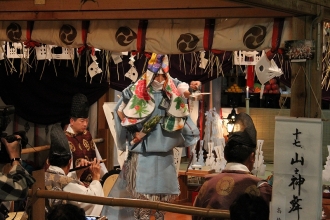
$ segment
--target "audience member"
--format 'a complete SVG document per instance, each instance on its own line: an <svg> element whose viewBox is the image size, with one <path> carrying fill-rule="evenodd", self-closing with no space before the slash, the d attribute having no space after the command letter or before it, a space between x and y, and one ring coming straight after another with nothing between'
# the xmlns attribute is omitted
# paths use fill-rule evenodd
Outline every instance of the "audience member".
<svg viewBox="0 0 330 220"><path fill-rule="evenodd" d="M28 193L29 187L36 181L21 165L21 155L20 136L16 135L16 140L10 143L9 144L5 138L1 138L1 140L4 145L5 146L11 161L11 168L8 174L0 173L0 201L12 201L21 200L25 199ZM8 211L5 206L1 204L0 213L0 219L5 219L6 215L7 215Z"/></svg>
<svg viewBox="0 0 330 220"><path fill-rule="evenodd" d="M245 193L239 196L232 204L229 209L230 211L230 219L233 220L269 220L269 206L265 200L258 196L256 196L251 194Z"/></svg>
<svg viewBox="0 0 330 220"><path fill-rule="evenodd" d="M50 209L50 210L47 216L47 220L86 220L86 217L84 209L72 204L59 204L54 206Z"/></svg>
<svg viewBox="0 0 330 220"><path fill-rule="evenodd" d="M228 210L233 201L243 193L247 193L261 197L265 200L268 206L271 199L272 187L265 181L251 174L255 160L256 140L256 131L254 125L250 116L244 113L241 113L236 116L235 128L234 132L230 134L224 150L224 156L227 161L225 169L219 174L208 176L203 184L195 201L193 206L205 208L220 209ZM200 220L205 218L199 216L194 216L192 220Z"/></svg>
<svg viewBox="0 0 330 220"><path fill-rule="evenodd" d="M77 171L77 179L68 176L68 175L72 161L72 157L69 145L64 133L60 126L56 124L52 127L50 137L51 135L51 140L49 156L48 160L50 165L45 174L45 186L47 190L61 191L81 194L85 195L100 196L104 196L103 189L100 182L100 162L95 157L92 163L84 159L80 160L79 164L76 166L86 166L86 168ZM49 199L47 205L47 209L57 204L61 204L70 203L84 209L87 215L91 215L96 216L100 215L103 205L98 205L73 201L68 201ZM90 183L88 187L87 187L79 180L80 176L84 171L87 168L91 174L92 181Z"/></svg>

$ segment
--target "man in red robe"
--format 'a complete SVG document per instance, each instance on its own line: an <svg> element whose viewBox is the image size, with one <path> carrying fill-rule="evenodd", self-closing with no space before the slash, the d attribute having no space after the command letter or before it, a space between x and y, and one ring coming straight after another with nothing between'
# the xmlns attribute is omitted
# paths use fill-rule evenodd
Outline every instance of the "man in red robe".
<svg viewBox="0 0 330 220"><path fill-rule="evenodd" d="M227 162L225 169L221 173L208 176L205 180L194 203L194 207L229 210L232 203L242 194L247 193L263 198L267 202L268 206L271 199L272 188L266 181L254 176L251 172L255 161L256 141L256 131L254 125L250 116L245 113L241 113L236 116L235 128L239 130L230 134L224 150L224 156ZM199 216L193 216L193 220L205 220L206 218Z"/></svg>
<svg viewBox="0 0 330 220"><path fill-rule="evenodd" d="M89 104L86 96L82 94L78 93L73 98L71 108L71 113L70 122L65 131L66 136L69 142L69 145L72 152L73 158L72 168L74 168L79 164L82 159L87 159L85 160L92 161L95 157L99 160L102 159L96 146L94 142L91 133L87 129L89 121L88 115L89 113ZM92 175L88 169L81 175L80 179L87 187L92 180ZM102 162L101 167L101 177L109 171ZM76 175L72 172L73 173L69 175L73 177Z"/></svg>

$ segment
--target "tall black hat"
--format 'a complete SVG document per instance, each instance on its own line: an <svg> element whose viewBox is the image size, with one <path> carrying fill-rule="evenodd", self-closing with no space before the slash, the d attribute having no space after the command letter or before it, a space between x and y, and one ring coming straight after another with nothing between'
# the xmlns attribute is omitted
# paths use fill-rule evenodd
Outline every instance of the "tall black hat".
<svg viewBox="0 0 330 220"><path fill-rule="evenodd" d="M71 108L71 117L80 118L88 118L89 108L89 106L88 101L86 96L80 93L78 93L73 96Z"/></svg>
<svg viewBox="0 0 330 220"><path fill-rule="evenodd" d="M242 112L237 115L236 115L233 132L230 134L228 140L227 145L237 144L241 144L249 147L256 148L256 130L253 122L251 118L248 114Z"/></svg>
<svg viewBox="0 0 330 220"><path fill-rule="evenodd" d="M52 155L64 156L65 155L71 155L71 152L68 141L63 130L62 129L60 125L56 124L52 126L50 134L50 138L51 142L50 146L50 150L49 154Z"/></svg>

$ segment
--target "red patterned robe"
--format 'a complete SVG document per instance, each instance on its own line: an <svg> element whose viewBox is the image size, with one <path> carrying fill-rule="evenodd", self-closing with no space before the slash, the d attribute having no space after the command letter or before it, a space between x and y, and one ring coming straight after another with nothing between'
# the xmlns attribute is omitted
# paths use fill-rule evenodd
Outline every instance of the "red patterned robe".
<svg viewBox="0 0 330 220"><path fill-rule="evenodd" d="M236 170L232 170L226 169L231 164L227 164L226 168L222 171L222 173L210 175L206 178L204 183L201 188L195 201L194 206L198 207L216 209L229 210L230 206L237 197L242 194L247 193L262 197L268 204L271 200L272 187L265 181L251 174L244 165L240 166L247 169ZM213 219L198 216L193 216L193 220L200 220Z"/></svg>
<svg viewBox="0 0 330 220"><path fill-rule="evenodd" d="M68 140L69 144L73 157L73 168L74 168L79 164L81 159L85 159L89 161L94 160L92 159L96 158L95 145L93 141L92 137L89 131L85 130L83 133L79 134L73 134L67 131L65 133ZM92 176L89 170L87 168L81 176L80 179L87 187L89 185L92 180Z"/></svg>

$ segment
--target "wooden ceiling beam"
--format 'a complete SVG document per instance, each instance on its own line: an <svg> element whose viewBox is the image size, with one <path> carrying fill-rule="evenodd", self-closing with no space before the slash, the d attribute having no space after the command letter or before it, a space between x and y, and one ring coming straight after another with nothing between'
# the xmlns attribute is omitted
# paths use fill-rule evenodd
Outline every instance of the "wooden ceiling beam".
<svg viewBox="0 0 330 220"><path fill-rule="evenodd" d="M285 12L295 14L296 16L309 15L313 15L317 16L318 14L317 5L312 3L301 0L229 0L227 1L234 2L235 2L252 6L271 9L273 10ZM325 0L323 1L327 1L329 0Z"/></svg>
<svg viewBox="0 0 330 220"><path fill-rule="evenodd" d="M105 19L103 20L112 19L185 19L228 18L245 18L258 17L262 18L269 17L288 17L292 16L291 14L264 9L262 10L254 8L239 8L234 10L220 9L194 9L193 11L188 9L164 10L127 10L105 11L80 11L48 12L0 12L0 20L31 20L35 21L40 20L98 20Z"/></svg>
<svg viewBox="0 0 330 220"><path fill-rule="evenodd" d="M205 1L195 0L178 0L180 1L168 0L139 1L133 0L117 1L105 0L96 0L93 2L90 0L83 4L82 4L77 0L74 1L70 0L46 0L46 4L34 4L34 0L0 0L0 12L21 11L32 11L36 12L45 11L95 11L132 10L139 9L150 10L165 9L169 10L176 9L190 9L225 8L248 7L247 5L223 0L209 0Z"/></svg>
<svg viewBox="0 0 330 220"><path fill-rule="evenodd" d="M0 20L84 20L107 19L181 19L208 18L228 18L273 17L287 17L307 15L317 15L317 5L300 0L227 0L209 0L205 1L197 0L162 0L144 1L128 0L122 1L100 0L88 0L83 4L77 0L73 1L67 0L46 0L44 4L35 4L35 0L0 0Z"/></svg>
<svg viewBox="0 0 330 220"><path fill-rule="evenodd" d="M304 1L309 3L318 5L328 7L330 8L330 1L328 0L302 0L300 1Z"/></svg>

